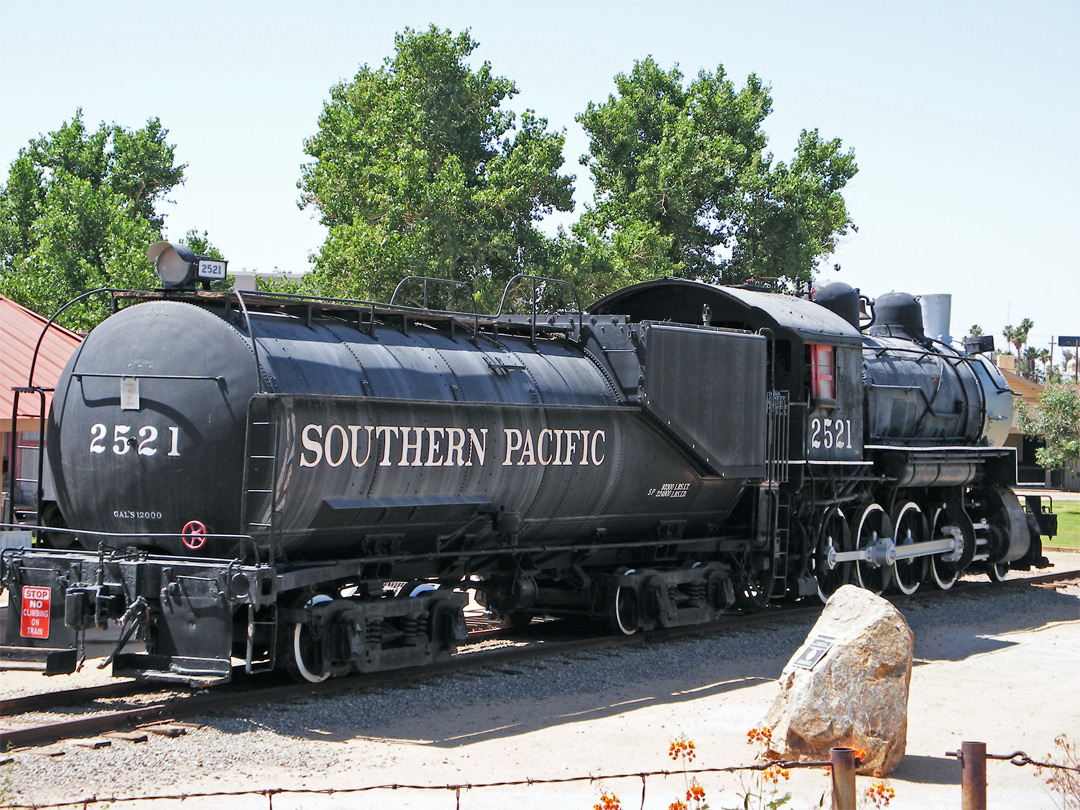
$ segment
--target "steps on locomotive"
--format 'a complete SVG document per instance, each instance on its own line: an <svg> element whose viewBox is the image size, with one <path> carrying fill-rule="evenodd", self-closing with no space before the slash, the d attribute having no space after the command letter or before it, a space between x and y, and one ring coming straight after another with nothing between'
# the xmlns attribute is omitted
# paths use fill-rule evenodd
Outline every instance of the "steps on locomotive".
<svg viewBox="0 0 1080 810"><path fill-rule="evenodd" d="M69 674L75 672L77 665L77 650L73 648L58 648L11 646L0 646L0 670L39 671L47 675Z"/></svg>

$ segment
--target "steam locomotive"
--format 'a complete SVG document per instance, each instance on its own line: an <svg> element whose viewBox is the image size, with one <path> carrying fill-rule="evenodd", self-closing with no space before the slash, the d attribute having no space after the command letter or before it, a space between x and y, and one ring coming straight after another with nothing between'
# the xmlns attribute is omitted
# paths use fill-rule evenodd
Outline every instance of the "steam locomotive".
<svg viewBox="0 0 1080 810"><path fill-rule="evenodd" d="M2 552L0 582L10 595L3 660L70 672L86 630L116 622L124 628L111 660L114 674L193 683L224 682L239 663L249 672L286 668L303 680L420 664L450 655L464 637L467 594L513 625L539 615L592 617L623 633L710 621L724 612L799 597L825 599L843 583L911 594L925 582L948 589L961 573L980 570L999 580L1009 568L1045 567L1040 538L1055 533L1055 518L1037 498L1016 499L1016 452L1004 445L1012 415L1012 393L980 343L961 351L925 332L920 300L897 292L869 301L847 285L831 284L812 299L670 278L642 283L556 315L537 312L538 291L563 283L524 276L525 312L490 316L437 308L202 289L225 268L160 242L149 250L164 284L157 292L113 292L115 313L92 331L69 362L55 389L45 438L58 507L41 534L51 546Z"/></svg>

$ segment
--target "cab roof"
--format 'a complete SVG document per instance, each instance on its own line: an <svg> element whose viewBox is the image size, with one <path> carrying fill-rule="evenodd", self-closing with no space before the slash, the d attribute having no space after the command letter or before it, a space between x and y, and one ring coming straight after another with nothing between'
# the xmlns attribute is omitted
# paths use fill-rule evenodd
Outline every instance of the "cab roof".
<svg viewBox="0 0 1080 810"><path fill-rule="evenodd" d="M633 321L668 321L691 324L702 324L705 306L709 307L709 323L714 326L756 331L763 328L792 332L804 342L843 345L862 345L862 334L838 315L811 300L739 287L723 286L676 278L665 278L629 286L596 301L588 310L593 315L626 315Z"/></svg>

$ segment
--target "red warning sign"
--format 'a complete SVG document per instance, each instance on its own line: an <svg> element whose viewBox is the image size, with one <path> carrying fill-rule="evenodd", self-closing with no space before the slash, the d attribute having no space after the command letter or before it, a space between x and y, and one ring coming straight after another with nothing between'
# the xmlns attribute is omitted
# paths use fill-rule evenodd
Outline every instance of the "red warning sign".
<svg viewBox="0 0 1080 810"><path fill-rule="evenodd" d="M50 588L24 586L22 590L20 635L25 638L49 638L51 592Z"/></svg>

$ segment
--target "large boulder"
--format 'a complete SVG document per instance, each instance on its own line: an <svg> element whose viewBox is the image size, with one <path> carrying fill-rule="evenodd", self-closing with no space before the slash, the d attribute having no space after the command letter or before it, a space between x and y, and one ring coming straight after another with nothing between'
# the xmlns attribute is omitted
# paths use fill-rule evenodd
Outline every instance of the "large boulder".
<svg viewBox="0 0 1080 810"><path fill-rule="evenodd" d="M772 729L768 758L795 760L828 760L831 747L848 747L865 750L866 756L858 772L881 777L892 772L902 760L906 748L907 704L913 655L913 634L901 613L884 599L856 586L842 586L829 600L804 645L787 664L779 679L780 692L766 716L765 724Z"/></svg>

